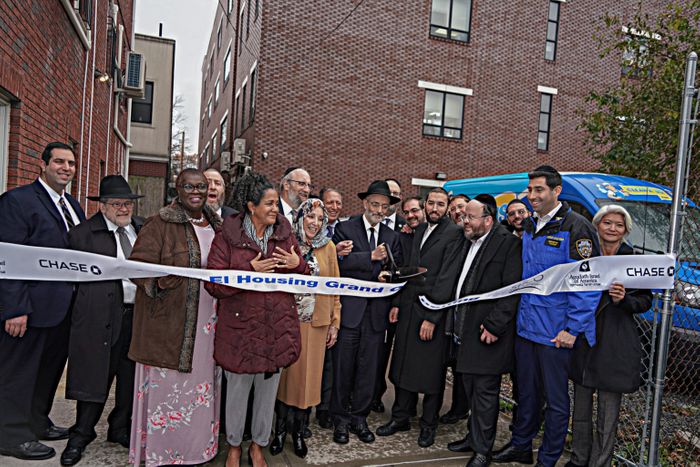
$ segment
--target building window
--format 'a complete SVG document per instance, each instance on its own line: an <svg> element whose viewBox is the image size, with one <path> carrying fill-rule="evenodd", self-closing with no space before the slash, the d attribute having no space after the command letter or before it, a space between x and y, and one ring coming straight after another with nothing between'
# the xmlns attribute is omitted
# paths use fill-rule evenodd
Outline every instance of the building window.
<svg viewBox="0 0 700 467"><path fill-rule="evenodd" d="M11 108L9 102L0 97L0 193L6 192L7 186L7 177L9 154L9 134L10 112Z"/></svg>
<svg viewBox="0 0 700 467"><path fill-rule="evenodd" d="M540 93L540 107L538 129L538 133L537 146L538 150L548 151L549 140L551 113L552 95L547 93Z"/></svg>
<svg viewBox="0 0 700 467"><path fill-rule="evenodd" d="M654 70L649 66L648 43L649 39L661 39L657 34L651 35L647 32L630 29L623 27L624 34L625 32L627 45L623 51L621 72L622 76L637 78L648 76L652 76Z"/></svg>
<svg viewBox="0 0 700 467"><path fill-rule="evenodd" d="M245 5L246 4L242 4L241 9L239 16L239 24L238 31L239 47L238 46L239 53L239 57L242 53L243 45L243 35L242 31L243 17Z"/></svg>
<svg viewBox="0 0 700 467"><path fill-rule="evenodd" d="M213 76L214 70L214 52L212 49L211 58L210 56L209 72L210 74L209 76L210 80Z"/></svg>
<svg viewBox="0 0 700 467"><path fill-rule="evenodd" d="M430 35L436 37L454 40L464 42L469 42L470 34L471 6L471 0L432 0L432 4L430 24Z"/></svg>
<svg viewBox="0 0 700 467"><path fill-rule="evenodd" d="M255 19L257 19L259 14L260 6L260 0L255 0Z"/></svg>
<svg viewBox="0 0 700 467"><path fill-rule="evenodd" d="M227 13L230 14L233 8L233 0L228 0L227 5Z"/></svg>
<svg viewBox="0 0 700 467"><path fill-rule="evenodd" d="M227 137L228 129L227 130L228 124L228 116L224 116L220 124L220 132L221 138L220 136L221 144L221 150L222 152L226 150Z"/></svg>
<svg viewBox="0 0 700 467"><path fill-rule="evenodd" d="M249 36L250 32L250 11L251 9L249 5L248 9L246 21L247 21L246 30L246 40Z"/></svg>
<svg viewBox="0 0 700 467"><path fill-rule="evenodd" d="M550 0L549 5L548 20L546 41L545 60L554 61L556 56L560 10L560 5L559 1Z"/></svg>
<svg viewBox="0 0 700 467"><path fill-rule="evenodd" d="M246 122L245 116L246 100L246 89L247 85L245 83L242 88L241 99L242 104L241 107L241 132L247 127Z"/></svg>
<svg viewBox="0 0 700 467"><path fill-rule="evenodd" d="M211 141L211 146L212 150L211 159L212 161L216 159L217 157L217 136L215 132L214 134Z"/></svg>
<svg viewBox="0 0 700 467"><path fill-rule="evenodd" d="M238 137L240 135L238 122L238 118L240 98L237 94L235 99L234 114L233 122L234 128L233 127L234 132L234 138Z"/></svg>
<svg viewBox="0 0 700 467"><path fill-rule="evenodd" d="M145 92L143 98L132 98L132 108L131 121L136 123L151 124L152 122L153 98L153 91L154 83L148 80L145 84Z"/></svg>
<svg viewBox="0 0 700 467"><path fill-rule="evenodd" d="M253 70L251 73L250 84L250 103L249 118L250 124L253 124L255 115L256 91L256 74L257 70Z"/></svg>
<svg viewBox="0 0 700 467"><path fill-rule="evenodd" d="M210 96L208 101L207 108L207 118L210 119L211 119L212 113L212 96Z"/></svg>
<svg viewBox="0 0 700 467"><path fill-rule="evenodd" d="M220 93L220 80L217 78L215 85L215 104L218 104Z"/></svg>
<svg viewBox="0 0 700 467"><path fill-rule="evenodd" d="M224 77L224 83L228 83L227 82L229 78L231 67L231 48L229 47L226 54L224 61L224 71L223 69Z"/></svg>
<svg viewBox="0 0 700 467"><path fill-rule="evenodd" d="M221 47L222 39L222 34L223 18L221 18L219 26L217 32L217 49L218 51Z"/></svg>
<svg viewBox="0 0 700 467"><path fill-rule="evenodd" d="M436 136L455 139L461 139L462 135L464 100L464 96L462 95L430 90L425 90L425 99L423 125L423 135Z"/></svg>

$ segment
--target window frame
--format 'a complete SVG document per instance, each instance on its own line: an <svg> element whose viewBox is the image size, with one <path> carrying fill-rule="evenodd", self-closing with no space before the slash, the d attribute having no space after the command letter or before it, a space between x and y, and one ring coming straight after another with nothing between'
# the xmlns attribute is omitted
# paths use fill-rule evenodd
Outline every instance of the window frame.
<svg viewBox="0 0 700 467"><path fill-rule="evenodd" d="M249 115L249 125L252 125L254 123L255 115L255 110L257 91L257 68L254 68L251 72L249 81L250 85L250 92Z"/></svg>
<svg viewBox="0 0 700 467"><path fill-rule="evenodd" d="M219 137L220 143L220 152L224 152L226 143L228 142L228 112L226 112L220 121L219 127L220 139Z"/></svg>
<svg viewBox="0 0 700 467"><path fill-rule="evenodd" d="M444 40L452 41L466 44L470 42L471 36L471 28L473 8L473 0L468 0L468 11L469 15L467 27L467 30L460 30L452 27L453 8L455 0L449 0L449 8L447 20L447 26L437 25L432 23L433 5L435 5L435 0L431 0L431 4L429 24L429 37ZM453 32L461 33L466 35L466 40L459 39L451 37ZM446 29L446 35L444 36L433 33L434 28L437 29Z"/></svg>
<svg viewBox="0 0 700 467"><path fill-rule="evenodd" d="M247 128L245 116L246 98L247 82L242 83L241 94L241 135L246 128Z"/></svg>
<svg viewBox="0 0 700 467"><path fill-rule="evenodd" d="M464 129L464 117L465 95L457 93L426 88L424 94L422 132L422 136L428 137L443 138L456 141L460 141L463 139ZM459 128L445 125L445 111L447 99L446 98L447 95L457 96L462 99L461 112L461 127ZM429 92L441 94L442 95L441 118L442 123L439 125L425 123L425 114L427 101ZM445 134L445 129L459 131L459 137L447 136ZM439 128L440 132L439 134L428 133L424 132L426 127L435 128Z"/></svg>
<svg viewBox="0 0 700 467"><path fill-rule="evenodd" d="M544 92L540 92L540 97L538 119L538 129L537 146L537 150L545 152L549 151L550 143L551 125L552 107L552 103L554 94ZM549 99L548 107L547 111L542 111L543 104L543 100L546 95ZM542 130L541 121L543 115L547 115L547 121L546 130ZM545 135L545 148L541 147L539 141L541 133Z"/></svg>
<svg viewBox="0 0 700 467"><path fill-rule="evenodd" d="M154 81L146 80L144 87L144 98L132 98L131 123L134 123L144 125L153 125L153 101L155 88ZM134 108L135 104L139 108L142 106L148 106L149 110L148 117L148 121L142 121L134 120ZM150 102L145 101L148 94L148 90L149 84L151 89Z"/></svg>
<svg viewBox="0 0 700 467"><path fill-rule="evenodd" d="M224 58L223 65L224 83L224 87L228 82L230 78L231 70L231 45L229 45L228 49ZM228 71L227 68L226 63L228 60Z"/></svg>
<svg viewBox="0 0 700 467"><path fill-rule="evenodd" d="M243 45L243 36L242 29L243 19L244 9L246 8L246 4L242 2L241 7L241 9L239 15L238 39L238 53L239 57L242 53Z"/></svg>
<svg viewBox="0 0 700 467"><path fill-rule="evenodd" d="M558 46L558 42L559 28L561 16L561 2L557 0L550 0L548 7L547 18L547 28L545 46L545 61L555 61L557 53ZM550 17L550 11L553 4L556 4L557 8L556 20L552 20ZM550 24L554 24L554 40L549 40L548 35ZM547 46L551 43L553 47L552 57L548 59L547 52Z"/></svg>

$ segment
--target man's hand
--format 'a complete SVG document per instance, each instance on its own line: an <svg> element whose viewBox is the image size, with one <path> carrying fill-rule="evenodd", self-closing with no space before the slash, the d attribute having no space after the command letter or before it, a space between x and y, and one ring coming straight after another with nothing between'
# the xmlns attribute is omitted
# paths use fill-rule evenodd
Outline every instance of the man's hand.
<svg viewBox="0 0 700 467"><path fill-rule="evenodd" d="M615 282L611 286L609 290L609 295L611 299L614 304L618 304L624 299L625 295L625 288L623 284Z"/></svg>
<svg viewBox="0 0 700 467"><path fill-rule="evenodd" d="M22 316L11 318L5 321L5 331L13 337L23 337L26 332L27 328L27 315L22 315Z"/></svg>
<svg viewBox="0 0 700 467"><path fill-rule="evenodd" d="M262 253L258 253L258 255L254 259L250 261L251 266L255 272L259 272L266 273L273 272L279 261L275 258L270 258L261 260Z"/></svg>
<svg viewBox="0 0 700 467"><path fill-rule="evenodd" d="M353 248L353 241L351 240L346 240L339 242L336 246L336 254L341 257L346 256L350 254Z"/></svg>
<svg viewBox="0 0 700 467"><path fill-rule="evenodd" d="M390 323L394 323L398 322L399 307L392 307L390 310L389 317L389 321Z"/></svg>
<svg viewBox="0 0 700 467"><path fill-rule="evenodd" d="M487 344L491 344L496 342L498 339L498 337L491 333L482 325L480 325L481 334L480 338L481 342L483 342Z"/></svg>
<svg viewBox="0 0 700 467"><path fill-rule="evenodd" d="M387 257L386 248L384 244L381 244L371 252L371 260L374 261L384 261Z"/></svg>
<svg viewBox="0 0 700 467"><path fill-rule="evenodd" d="M327 336L326 345L327 349L329 349L334 346L337 340L338 330L336 327L331 325L328 329Z"/></svg>
<svg viewBox="0 0 700 467"><path fill-rule="evenodd" d="M572 348L576 340L576 337L564 330L563 330L558 333L556 337L549 342L555 343L556 348Z"/></svg>
<svg viewBox="0 0 700 467"><path fill-rule="evenodd" d="M419 334L420 339L424 341L429 341L432 339L435 326L436 325L430 322L431 321L424 320L421 325L420 329Z"/></svg>
<svg viewBox="0 0 700 467"><path fill-rule="evenodd" d="M400 231L403 233L410 234L414 233L413 232L413 230L408 224L404 224Z"/></svg>

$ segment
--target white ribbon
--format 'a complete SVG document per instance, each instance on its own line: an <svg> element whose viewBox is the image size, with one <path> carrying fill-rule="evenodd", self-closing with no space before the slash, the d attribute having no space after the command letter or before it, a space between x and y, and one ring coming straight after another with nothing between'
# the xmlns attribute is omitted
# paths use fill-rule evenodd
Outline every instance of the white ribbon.
<svg viewBox="0 0 700 467"><path fill-rule="evenodd" d="M559 292L575 292L608 290L613 282L622 283L626 288L639 289L674 289L675 259L672 254L664 255L636 255L602 256L576 262L556 265L532 277L502 288L486 293L466 296L445 304L434 304L424 296L420 296L421 304L430 310L438 310L470 302L496 299L518 294L548 295Z"/></svg>
<svg viewBox="0 0 700 467"><path fill-rule="evenodd" d="M0 279L43 281L87 282L133 278L158 277L168 275L176 275L248 290L266 292L311 293L315 294L357 296L368 298L374 298L390 296L399 291L406 283L396 283L390 284L345 278L312 276L296 274L262 273L233 270L213 270L168 266L127 260L73 250L26 246L0 242Z"/></svg>

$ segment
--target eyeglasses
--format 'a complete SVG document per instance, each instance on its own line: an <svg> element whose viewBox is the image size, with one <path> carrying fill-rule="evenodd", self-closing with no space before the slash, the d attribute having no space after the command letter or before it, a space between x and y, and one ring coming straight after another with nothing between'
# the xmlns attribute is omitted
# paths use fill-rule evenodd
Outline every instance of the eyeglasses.
<svg viewBox="0 0 700 467"><path fill-rule="evenodd" d="M316 188L315 187L313 184L301 181L293 180L291 179L287 181L293 182L297 184L301 187L303 188L307 188L311 191L312 191Z"/></svg>
<svg viewBox="0 0 700 467"><path fill-rule="evenodd" d="M487 214L484 214L480 216L473 216L468 214L462 216L463 221L471 223L478 219L484 218L487 217L491 217Z"/></svg>
<svg viewBox="0 0 700 467"><path fill-rule="evenodd" d="M390 205L388 204L384 204L376 202L370 202L368 203L371 208L376 210L377 209L382 208L380 209L385 210L389 209Z"/></svg>
<svg viewBox="0 0 700 467"><path fill-rule="evenodd" d="M124 208L130 209L133 208L135 203L132 201L125 201L123 202L107 202L103 203L113 208L118 210Z"/></svg>
<svg viewBox="0 0 700 467"><path fill-rule="evenodd" d="M421 209L419 208L413 208L411 209L403 212L406 214L417 214L421 212Z"/></svg>
<svg viewBox="0 0 700 467"><path fill-rule="evenodd" d="M517 214L518 215L524 216L527 212L527 210L523 209L519 209L517 210L513 210L507 213L507 217L513 217Z"/></svg>
<svg viewBox="0 0 700 467"><path fill-rule="evenodd" d="M204 192L208 190L208 185L205 183L200 183L195 185L188 183L186 183L179 186L187 193L192 193L195 191Z"/></svg>

